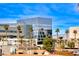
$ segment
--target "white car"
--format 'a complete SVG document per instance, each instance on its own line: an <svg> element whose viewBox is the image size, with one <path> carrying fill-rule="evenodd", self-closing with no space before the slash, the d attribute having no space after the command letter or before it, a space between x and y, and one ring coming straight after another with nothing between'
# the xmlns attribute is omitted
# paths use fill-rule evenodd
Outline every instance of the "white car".
<svg viewBox="0 0 79 59"><path fill-rule="evenodd" d="M79 48L78 50L74 50L73 53L75 55L79 55Z"/></svg>

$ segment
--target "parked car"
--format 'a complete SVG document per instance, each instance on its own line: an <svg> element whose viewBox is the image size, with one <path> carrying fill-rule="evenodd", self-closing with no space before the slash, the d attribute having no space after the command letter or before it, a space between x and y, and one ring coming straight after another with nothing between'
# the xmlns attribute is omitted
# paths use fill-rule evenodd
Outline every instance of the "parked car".
<svg viewBox="0 0 79 59"><path fill-rule="evenodd" d="M79 48L78 50L75 50L74 49L73 54L79 56Z"/></svg>

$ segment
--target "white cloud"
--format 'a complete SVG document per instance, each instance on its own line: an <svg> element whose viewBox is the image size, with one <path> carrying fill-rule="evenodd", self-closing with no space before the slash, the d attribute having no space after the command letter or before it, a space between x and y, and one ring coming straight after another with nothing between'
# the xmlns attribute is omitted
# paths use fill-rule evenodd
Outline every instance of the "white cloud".
<svg viewBox="0 0 79 59"><path fill-rule="evenodd" d="M0 24L9 23L16 23L16 19L13 19L7 18L5 19L0 19Z"/></svg>

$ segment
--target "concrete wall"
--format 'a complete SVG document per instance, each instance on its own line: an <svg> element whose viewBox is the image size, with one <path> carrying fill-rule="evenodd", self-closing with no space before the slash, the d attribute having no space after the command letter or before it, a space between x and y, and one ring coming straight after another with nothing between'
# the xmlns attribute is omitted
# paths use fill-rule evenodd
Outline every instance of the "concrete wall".
<svg viewBox="0 0 79 59"><path fill-rule="evenodd" d="M6 45L2 46L2 53L5 54L11 54L15 47L16 46L9 46Z"/></svg>

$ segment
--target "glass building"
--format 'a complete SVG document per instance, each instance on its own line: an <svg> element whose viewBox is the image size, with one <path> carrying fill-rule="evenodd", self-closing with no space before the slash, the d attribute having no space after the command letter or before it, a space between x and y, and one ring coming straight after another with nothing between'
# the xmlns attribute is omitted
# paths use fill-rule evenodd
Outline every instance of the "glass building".
<svg viewBox="0 0 79 59"><path fill-rule="evenodd" d="M16 22L19 24L24 26L22 26L23 28L24 37L26 38L30 37L28 36L29 32L29 26L31 25L33 29L33 33L31 34L33 34L33 38L35 38L37 43L38 44L42 44L42 41L45 36L48 35L52 36L52 18L48 17L30 17L32 18L21 19Z"/></svg>

